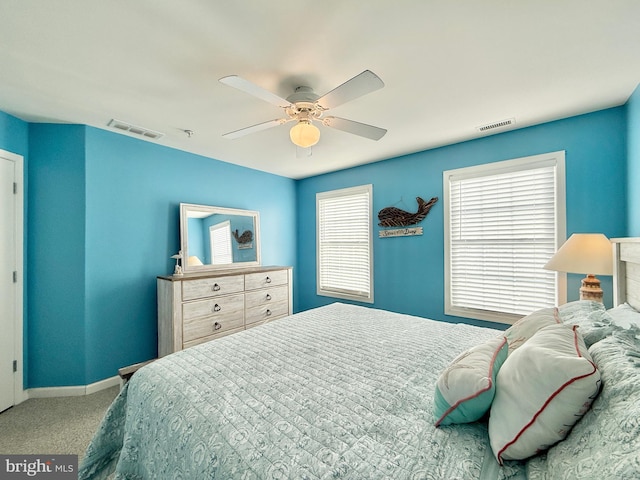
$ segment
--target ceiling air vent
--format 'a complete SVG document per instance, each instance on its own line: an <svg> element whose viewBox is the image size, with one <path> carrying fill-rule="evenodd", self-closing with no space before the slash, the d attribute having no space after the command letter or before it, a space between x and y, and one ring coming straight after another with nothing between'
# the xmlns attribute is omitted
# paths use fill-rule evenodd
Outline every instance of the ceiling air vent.
<svg viewBox="0 0 640 480"><path fill-rule="evenodd" d="M483 132L490 130L503 128L511 126L515 124L515 118L508 119L476 127L478 131Z"/></svg>
<svg viewBox="0 0 640 480"><path fill-rule="evenodd" d="M118 130L125 131L137 135L150 139L159 139L165 135L162 133L151 130L114 119L112 119L107 125Z"/></svg>

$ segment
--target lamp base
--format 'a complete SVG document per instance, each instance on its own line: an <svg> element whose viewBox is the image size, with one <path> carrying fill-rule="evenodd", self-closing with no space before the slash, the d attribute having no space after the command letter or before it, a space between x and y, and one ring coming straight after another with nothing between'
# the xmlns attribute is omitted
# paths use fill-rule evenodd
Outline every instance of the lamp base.
<svg viewBox="0 0 640 480"><path fill-rule="evenodd" d="M580 300L587 300L596 301L602 303L603 301L603 291L600 285L600 280L596 278L594 274L588 274L582 281L582 285L580 289Z"/></svg>

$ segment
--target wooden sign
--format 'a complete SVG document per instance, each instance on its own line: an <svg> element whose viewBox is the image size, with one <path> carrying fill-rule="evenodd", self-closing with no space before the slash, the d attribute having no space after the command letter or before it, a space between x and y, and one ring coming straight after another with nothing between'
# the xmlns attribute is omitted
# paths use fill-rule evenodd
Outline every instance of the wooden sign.
<svg viewBox="0 0 640 480"><path fill-rule="evenodd" d="M407 228L394 229L380 230L379 233L379 238L401 237L406 236L412 236L423 235L423 227L411 227Z"/></svg>

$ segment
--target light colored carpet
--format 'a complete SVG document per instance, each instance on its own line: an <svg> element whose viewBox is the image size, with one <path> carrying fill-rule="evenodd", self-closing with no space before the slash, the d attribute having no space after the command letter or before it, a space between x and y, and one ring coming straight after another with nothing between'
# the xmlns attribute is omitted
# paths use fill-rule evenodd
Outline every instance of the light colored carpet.
<svg viewBox="0 0 640 480"><path fill-rule="evenodd" d="M85 450L98 427L108 407L116 396L119 390L118 385L90 395L82 396L56 398L30 399L0 414L0 454L78 454L80 461L84 456Z"/></svg>

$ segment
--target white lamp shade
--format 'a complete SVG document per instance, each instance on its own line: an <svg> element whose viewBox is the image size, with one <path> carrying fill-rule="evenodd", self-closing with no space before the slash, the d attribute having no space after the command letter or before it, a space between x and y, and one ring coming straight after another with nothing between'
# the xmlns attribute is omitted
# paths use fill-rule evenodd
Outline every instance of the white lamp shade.
<svg viewBox="0 0 640 480"><path fill-rule="evenodd" d="M560 248L544 267L545 269L563 272L599 275L613 275L613 254L611 242L604 234L573 234Z"/></svg>
<svg viewBox="0 0 640 480"><path fill-rule="evenodd" d="M319 141L320 135L320 131L316 126L305 120L300 120L290 131L290 137L292 142L296 145L305 148L315 145Z"/></svg>

